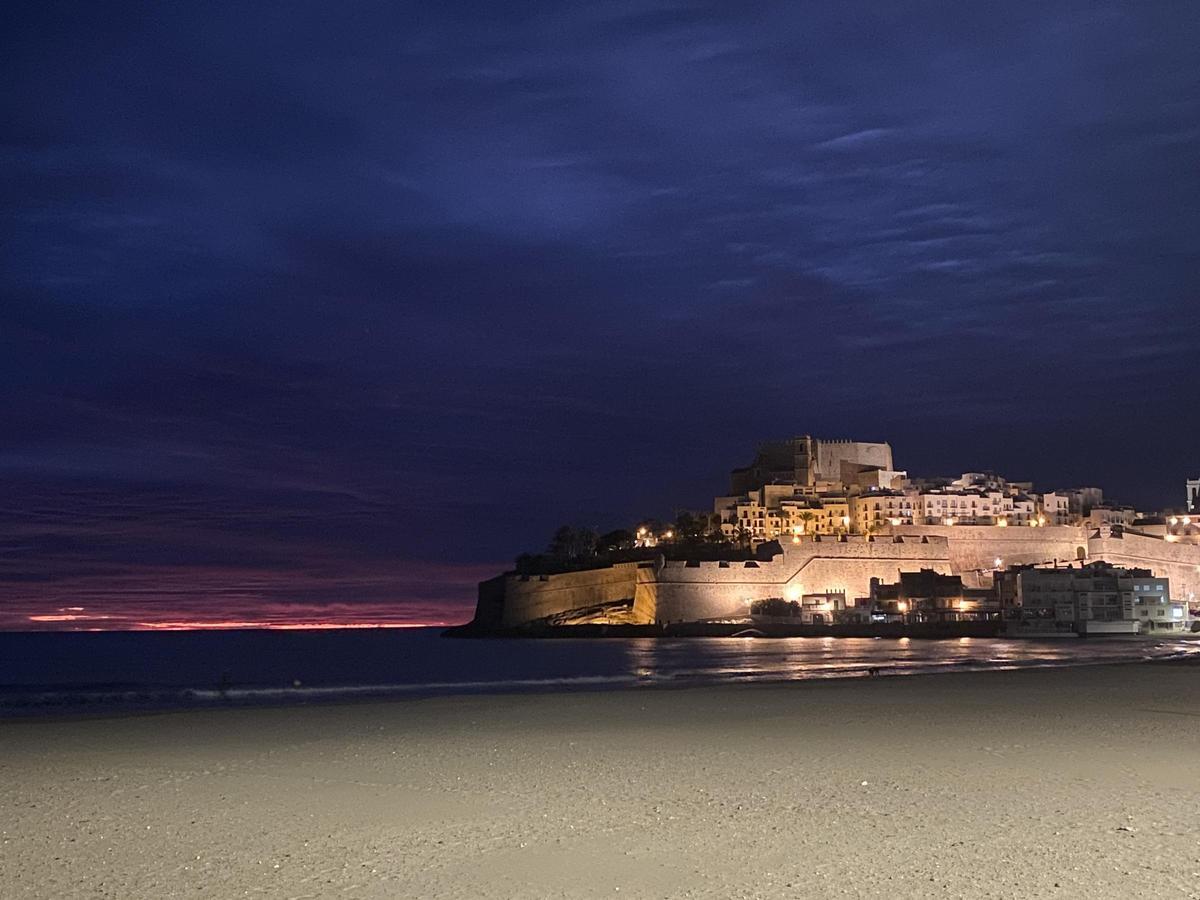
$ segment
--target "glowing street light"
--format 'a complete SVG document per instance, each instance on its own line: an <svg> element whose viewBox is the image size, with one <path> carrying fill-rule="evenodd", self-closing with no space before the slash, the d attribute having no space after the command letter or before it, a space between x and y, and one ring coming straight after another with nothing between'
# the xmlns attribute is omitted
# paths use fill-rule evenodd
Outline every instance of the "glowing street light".
<svg viewBox="0 0 1200 900"><path fill-rule="evenodd" d="M996 524L999 527L1007 527L1008 523L1006 518L1002 517L997 520Z"/></svg>
<svg viewBox="0 0 1200 900"><path fill-rule="evenodd" d="M994 560L994 568L999 569L1002 567L1003 559L997 556Z"/></svg>

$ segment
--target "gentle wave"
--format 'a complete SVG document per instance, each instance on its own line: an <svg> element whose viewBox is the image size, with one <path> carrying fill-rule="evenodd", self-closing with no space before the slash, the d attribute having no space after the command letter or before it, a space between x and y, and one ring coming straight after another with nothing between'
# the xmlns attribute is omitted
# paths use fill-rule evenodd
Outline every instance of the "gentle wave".
<svg viewBox="0 0 1200 900"><path fill-rule="evenodd" d="M186 685L156 685L0 686L0 716L68 715L237 706L264 706L463 694L575 691L655 687L784 682L980 671L1046 668L1166 659L1200 655L1200 642L1151 643L1140 641L1063 645L969 639L965 642L869 643L820 639L769 640L709 639L683 642L621 641L622 671L592 674L557 674L540 677L499 677L330 684ZM526 665L544 643L524 641L520 656ZM601 643L604 650L616 649L611 641ZM985 647L993 653L976 654Z"/></svg>

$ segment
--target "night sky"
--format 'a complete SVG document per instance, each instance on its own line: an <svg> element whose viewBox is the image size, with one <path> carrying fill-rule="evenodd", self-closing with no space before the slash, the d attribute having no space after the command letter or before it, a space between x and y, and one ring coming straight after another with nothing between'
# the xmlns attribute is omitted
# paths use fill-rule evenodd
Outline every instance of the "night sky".
<svg viewBox="0 0 1200 900"><path fill-rule="evenodd" d="M0 282L0 627L256 621L455 622L468 617L476 584L568 522L608 529L710 503L759 440L796 434L892 441L898 466L920 475L992 469L1048 488L1101 483L1115 499L1147 507L1182 504L1184 478L1200 475L1197 352L1200 347L1200 3L1178 2L870 3L119 4L6 3L0 13L3 218Z"/></svg>

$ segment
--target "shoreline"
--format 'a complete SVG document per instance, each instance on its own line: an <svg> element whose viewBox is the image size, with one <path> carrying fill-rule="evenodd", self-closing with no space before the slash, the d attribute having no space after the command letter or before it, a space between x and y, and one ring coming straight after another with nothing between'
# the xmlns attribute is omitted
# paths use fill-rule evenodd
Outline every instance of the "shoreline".
<svg viewBox="0 0 1200 900"><path fill-rule="evenodd" d="M573 679L520 679L508 682L387 683L313 686L259 685L202 686L118 684L81 688L66 686L9 686L8 705L0 707L0 728L4 723L83 721L178 714L396 704L455 698L512 698L539 696L688 691L729 687L764 688L806 684L886 680L1145 665L1200 666L1200 641L1178 641L1194 647L1155 658L1141 656L1011 662L994 662L971 658L935 663L869 662L833 670L814 669L794 675L665 675L655 678L625 675L583 676ZM22 707L13 700L24 695L31 700ZM1022 644L1038 641L1034 638L1024 638ZM1053 647L1058 642L1052 639L1043 642ZM1103 643L1115 643L1118 639L1106 638Z"/></svg>
<svg viewBox="0 0 1200 900"><path fill-rule="evenodd" d="M1200 640L1200 632L1181 631L1109 634L1083 634L1073 631L1025 631L1006 633L1002 621L980 622L903 624L895 623L829 625L806 625L771 622L746 623L692 622L646 625L624 624L584 624L561 626L522 625L504 628L480 626L472 622L443 629L440 636L452 639L481 640L500 638L516 638L544 640L652 638L659 639L746 637L773 639L794 637L817 638L861 638L947 640L969 637L1024 641L1092 640L1099 641L1140 640Z"/></svg>

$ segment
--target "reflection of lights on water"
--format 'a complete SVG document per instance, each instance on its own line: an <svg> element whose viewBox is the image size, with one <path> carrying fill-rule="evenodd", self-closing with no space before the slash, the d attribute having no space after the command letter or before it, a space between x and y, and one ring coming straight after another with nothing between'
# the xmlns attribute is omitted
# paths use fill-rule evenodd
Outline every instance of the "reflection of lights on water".
<svg viewBox="0 0 1200 900"><path fill-rule="evenodd" d="M818 638L738 639L724 638L701 641L638 639L624 644L630 680L684 680L694 683L743 683L808 680L863 676L869 668L879 668L892 674L1047 667L1200 653L1200 642L1185 648L1172 644L1108 644L1026 643L1001 639L960 637L955 640L925 641L906 638L841 638L822 636Z"/></svg>

